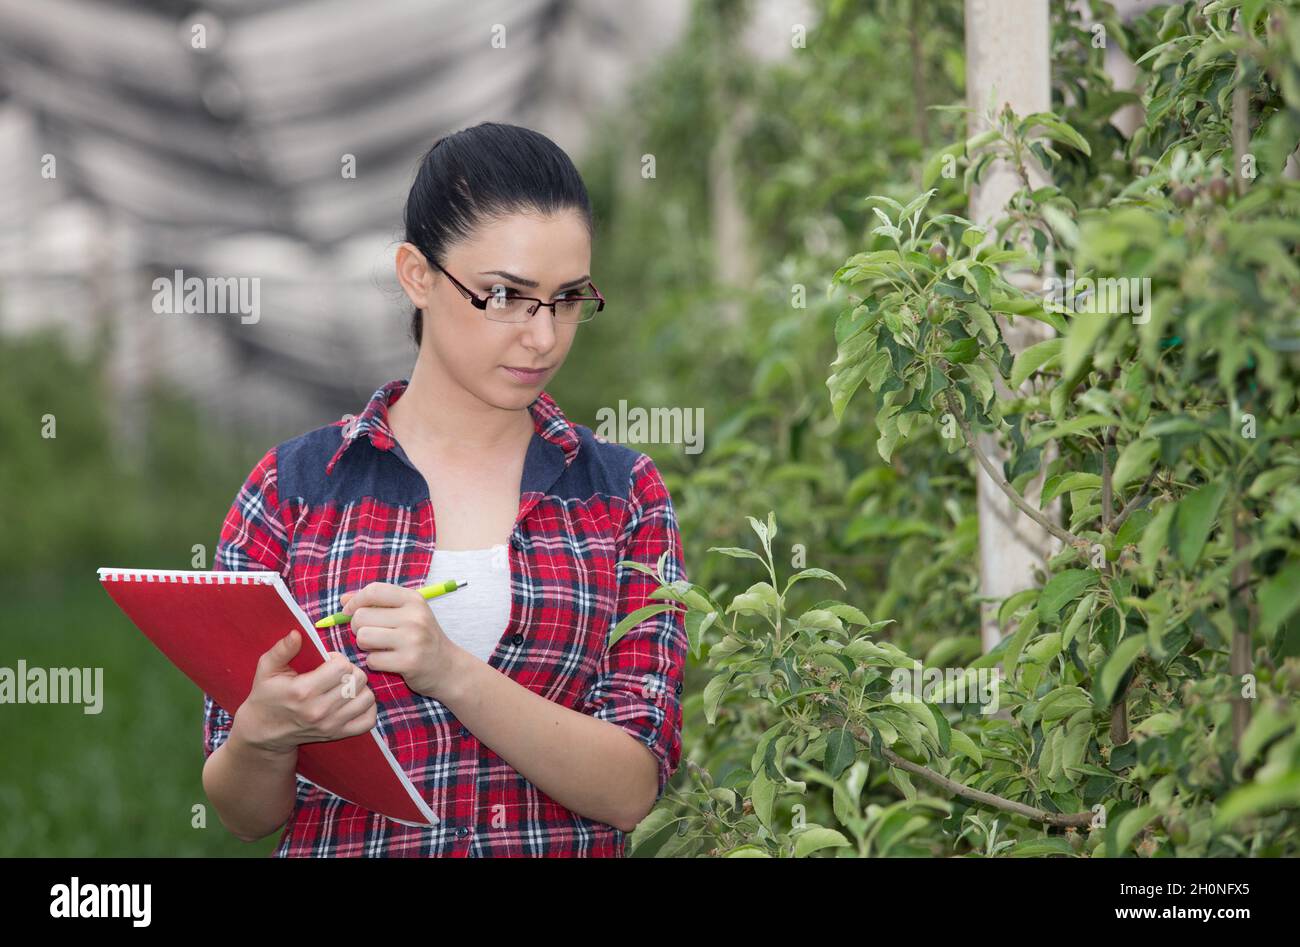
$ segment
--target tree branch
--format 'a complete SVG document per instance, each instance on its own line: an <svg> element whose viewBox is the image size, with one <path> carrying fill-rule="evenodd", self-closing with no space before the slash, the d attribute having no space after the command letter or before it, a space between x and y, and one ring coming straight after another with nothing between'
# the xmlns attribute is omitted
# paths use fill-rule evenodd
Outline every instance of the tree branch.
<svg viewBox="0 0 1300 947"><path fill-rule="evenodd" d="M1138 503L1146 496L1145 492L1152 482L1156 474L1157 468L1153 466L1144 483L1129 501L1123 507L1112 523L1111 530L1112 534L1117 533L1124 522L1136 508Z"/></svg>
<svg viewBox="0 0 1300 947"><path fill-rule="evenodd" d="M1101 469L1101 511L1103 531L1109 530L1113 519L1113 488L1112 473L1109 463L1108 451L1111 439L1111 428L1107 428L1102 440Z"/></svg>
<svg viewBox="0 0 1300 947"><path fill-rule="evenodd" d="M1018 508L1035 522L1064 543L1073 547L1087 549L1088 543L1052 521L1038 510L1032 507L1001 475L978 447L969 425L963 414L958 409L952 391L948 390L945 394L949 408L962 430L966 443L987 475Z"/></svg>
<svg viewBox="0 0 1300 947"><path fill-rule="evenodd" d="M883 745L880 749L882 757L890 764L922 778L960 797L997 809L1022 816L1033 821L1060 827L1089 827L1095 815L1091 812L1067 813L1053 813L966 786L899 755ZM846 729L860 742L869 747L873 738L870 732L838 715L826 717L826 722Z"/></svg>
<svg viewBox="0 0 1300 947"><path fill-rule="evenodd" d="M1257 606L1250 585L1251 558L1243 557L1234 570L1231 583L1243 591L1237 603L1245 614L1240 616L1233 631L1230 648L1230 671L1236 683L1232 692L1232 717L1234 746L1239 750L1242 737L1250 721L1251 715L1250 702L1240 694L1241 677L1254 672L1252 656L1252 635L1258 620ZM1251 514L1239 497L1230 516L1234 549L1240 551L1251 543L1246 528Z"/></svg>

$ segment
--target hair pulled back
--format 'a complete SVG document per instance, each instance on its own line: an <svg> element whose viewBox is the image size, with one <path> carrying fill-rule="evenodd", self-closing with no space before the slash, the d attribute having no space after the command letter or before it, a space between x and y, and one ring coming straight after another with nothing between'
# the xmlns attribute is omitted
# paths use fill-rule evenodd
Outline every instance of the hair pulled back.
<svg viewBox="0 0 1300 947"><path fill-rule="evenodd" d="M546 135L518 125L485 122L442 137L425 153L409 192L404 212L405 240L416 246L428 261L443 264L449 245L470 237L479 225L514 213L531 212L549 215L572 207L580 212L589 232L593 233L592 212L586 187L568 155ZM422 336L422 311L416 306L411 318L411 334L418 349Z"/></svg>

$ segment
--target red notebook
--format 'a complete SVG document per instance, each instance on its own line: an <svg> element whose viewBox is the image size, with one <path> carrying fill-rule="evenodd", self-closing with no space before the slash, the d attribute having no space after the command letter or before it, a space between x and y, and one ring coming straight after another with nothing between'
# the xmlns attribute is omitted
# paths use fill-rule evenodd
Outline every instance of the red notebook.
<svg viewBox="0 0 1300 947"><path fill-rule="evenodd" d="M280 575L269 571L181 571L99 568L99 579L112 599L171 662L232 715L250 693L258 658L296 626L308 641L290 662L291 669L303 674L323 664L327 652L310 620L290 594ZM335 741L303 744L299 747L297 770L303 778L351 802L401 823L423 828L440 822L399 765L377 728L369 732Z"/></svg>

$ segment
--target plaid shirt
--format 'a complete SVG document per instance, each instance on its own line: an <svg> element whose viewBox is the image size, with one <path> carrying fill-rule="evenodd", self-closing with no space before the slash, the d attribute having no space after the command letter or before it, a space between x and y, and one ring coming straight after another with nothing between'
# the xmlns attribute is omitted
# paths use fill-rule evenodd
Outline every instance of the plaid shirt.
<svg viewBox="0 0 1300 947"><path fill-rule="evenodd" d="M488 664L547 699L617 725L647 746L658 760L658 800L681 755L681 696L687 640L680 612L671 611L643 620L607 649L608 633L621 618L648 604L658 582L638 570L615 565L626 558L654 567L663 552L666 580L686 579L674 509L659 473L648 455L597 439L586 426L571 424L544 391L529 406L536 430L525 455L519 515L508 543L512 602L509 622ZM215 557L216 570L276 570L312 621L340 610L340 595L378 581L417 589L427 581L435 544L434 512L426 484L387 426L388 406L403 394L408 381L400 378L379 388L362 411L279 444L262 457L241 487L224 521ZM377 728L441 823L428 829L406 826L349 802L298 776L295 805L274 856L624 856L624 832L571 811L549 797L462 726L444 703L411 691L395 673L367 671L377 703ZM205 694L204 759L228 738L233 716ZM320 630L325 647L367 667L344 627Z"/></svg>

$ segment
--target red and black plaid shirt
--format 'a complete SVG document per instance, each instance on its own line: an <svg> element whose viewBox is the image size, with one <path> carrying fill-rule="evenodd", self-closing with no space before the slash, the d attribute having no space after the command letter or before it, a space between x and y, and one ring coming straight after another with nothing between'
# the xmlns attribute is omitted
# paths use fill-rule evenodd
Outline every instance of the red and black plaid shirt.
<svg viewBox="0 0 1300 947"><path fill-rule="evenodd" d="M633 559L654 568L663 552L666 580L686 579L674 509L658 471L648 455L597 439L587 427L571 424L545 391L529 407L535 427L523 468L520 513L508 543L512 598L510 621L488 664L547 699L619 726L648 747L659 761L659 797L681 755L681 691L688 642L679 611L648 617L607 649L608 634L620 619L651 601L656 580L617 561ZM341 610L340 595L378 581L416 588L426 584L435 545L434 514L425 479L409 460L388 427L388 406L403 394L408 381L400 378L376 390L363 411L281 443L266 453L243 484L222 526L214 569L277 571L312 621ZM274 853L278 856L624 856L624 832L580 815L551 799L461 725L445 704L409 690L400 674L367 671L377 704L377 727L418 790L442 821L436 827L412 828L342 799L298 776L295 807ZM204 759L227 739L233 716L205 694ZM367 667L344 627L320 630L325 646Z"/></svg>

